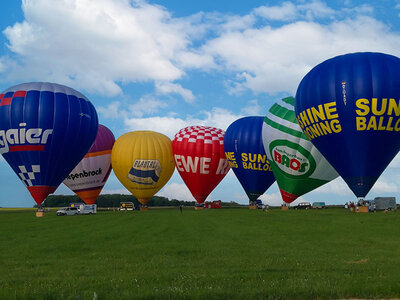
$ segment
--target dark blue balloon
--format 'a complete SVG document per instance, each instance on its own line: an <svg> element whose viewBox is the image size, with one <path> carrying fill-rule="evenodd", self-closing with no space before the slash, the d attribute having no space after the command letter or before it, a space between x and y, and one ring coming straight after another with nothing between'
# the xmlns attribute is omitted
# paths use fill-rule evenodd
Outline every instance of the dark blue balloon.
<svg viewBox="0 0 400 300"><path fill-rule="evenodd" d="M237 120L230 125L227 130L224 137L224 150L230 166L244 189L250 200L255 201L261 195L274 183L275 179L264 149L262 138L262 129L264 117L257 116L245 117Z"/></svg>
<svg viewBox="0 0 400 300"><path fill-rule="evenodd" d="M36 202L40 205L49 193L53 193L60 183L67 177L69 173L80 161L90 148L97 134L98 122L97 114L94 107L90 101L80 93L68 87L56 84L35 82L22 84L9 88L0 94L0 152L31 193Z"/></svg>
<svg viewBox="0 0 400 300"><path fill-rule="evenodd" d="M357 197L365 197L384 170L400 149L400 59L394 56L380 53L353 53L332 58L314 67L302 80L297 91L295 103L296 116L299 124L311 141L343 178Z"/></svg>

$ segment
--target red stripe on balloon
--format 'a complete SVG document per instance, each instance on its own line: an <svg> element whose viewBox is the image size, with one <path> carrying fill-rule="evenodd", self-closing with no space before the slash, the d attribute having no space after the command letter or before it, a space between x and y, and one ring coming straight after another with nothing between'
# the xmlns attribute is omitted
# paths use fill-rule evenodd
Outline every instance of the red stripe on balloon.
<svg viewBox="0 0 400 300"><path fill-rule="evenodd" d="M19 146L10 146L10 152L27 151L44 151L45 147L44 145L21 145Z"/></svg>

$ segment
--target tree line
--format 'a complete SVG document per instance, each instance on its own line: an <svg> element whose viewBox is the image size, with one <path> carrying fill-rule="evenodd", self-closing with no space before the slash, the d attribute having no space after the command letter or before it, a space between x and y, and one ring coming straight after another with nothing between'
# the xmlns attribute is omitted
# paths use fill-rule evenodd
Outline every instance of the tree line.
<svg viewBox="0 0 400 300"><path fill-rule="evenodd" d="M116 194L105 194L99 196L96 202L97 207L120 207L120 202L133 202L136 208L141 205L137 199L137 198L132 195ZM77 195L49 195L45 200L42 205L42 207L61 207L70 206L71 203L84 203ZM179 206L179 205L188 206L194 206L196 201L183 201L175 199L169 199L165 197L159 196L153 196L147 204L147 206L152 207ZM240 206L237 202L222 202L222 206L229 207Z"/></svg>

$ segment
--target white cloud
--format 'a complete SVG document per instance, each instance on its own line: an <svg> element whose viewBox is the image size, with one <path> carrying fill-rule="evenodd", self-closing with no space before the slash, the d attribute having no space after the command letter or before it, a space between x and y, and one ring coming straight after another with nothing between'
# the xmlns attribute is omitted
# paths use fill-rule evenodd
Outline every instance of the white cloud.
<svg viewBox="0 0 400 300"><path fill-rule="evenodd" d="M157 195L163 196L168 198L171 200L173 199L187 201L195 201L194 197L192 195L186 185L182 183L168 183Z"/></svg>
<svg viewBox="0 0 400 300"><path fill-rule="evenodd" d="M67 84L81 90L112 95L122 94L120 82L129 83L151 81L155 83L156 92L162 95L171 94L180 95L188 104L196 100L192 91L175 82L188 74L188 70L197 69L204 72L214 71L232 75L221 77L228 81L229 93L239 93L248 89L254 92L274 94L281 92L294 93L299 81L312 67L330 57L354 51L380 51L396 55L400 54L400 36L382 22L371 17L374 8L368 4L334 10L322 1L287 1L275 6L261 6L245 15L225 15L218 13L199 13L183 18L174 18L166 8L141 1L117 0L87 0L73 1L25 0L22 5L25 17L24 21L8 27L3 31L8 40L8 46L14 55L0 58L0 69L7 80L47 80ZM320 25L315 19L324 20ZM269 23L274 20L283 21Z"/></svg>
<svg viewBox="0 0 400 300"><path fill-rule="evenodd" d="M181 56L199 56L189 49L191 43L190 31L195 29L189 21L182 18L173 18L168 11L160 6L148 4L144 1L112 0L84 0L76 1L60 0L55 2L46 0L25 0L22 4L25 20L8 27L2 32L7 36L9 49L20 57L19 65L6 72L10 78L39 78L71 85L81 90L94 91L110 95L122 93L117 81L131 82L153 80L174 80L179 78L186 72L179 65ZM203 62L211 64L210 57Z"/></svg>
<svg viewBox="0 0 400 300"><path fill-rule="evenodd" d="M271 206L281 206L284 202L280 193L278 192L276 193L264 194L259 197L259 199L264 203L262 204L267 204ZM300 197L291 203L290 202L290 206L294 206L298 204L299 202L303 202L305 201L304 198Z"/></svg>
<svg viewBox="0 0 400 300"><path fill-rule="evenodd" d="M258 103L257 99L252 99L254 100L249 101L249 105L245 107L241 110L244 114L252 116L256 116L260 115L261 111L263 108Z"/></svg>
<svg viewBox="0 0 400 300"><path fill-rule="evenodd" d="M181 129L188 126L196 125L216 127L225 130L234 121L244 116L241 115L236 115L229 111L221 108L212 108L211 111L204 111L200 112L202 118L198 117L189 116L185 119L174 117L162 117L132 118L125 119L125 125L128 130L150 130L162 133L173 139L174 135Z"/></svg>
<svg viewBox="0 0 400 300"><path fill-rule="evenodd" d="M141 117L144 115L151 115L157 113L161 108L165 108L169 105L166 102L155 99L150 96L145 96L147 97L141 97L139 101L132 105L130 105L130 114L137 117Z"/></svg>
<svg viewBox="0 0 400 300"><path fill-rule="evenodd" d="M279 6L263 6L259 7L254 10L254 14L255 14L261 17L272 20L291 20L295 18L297 14L297 10L295 5L293 3L289 2L284 2Z"/></svg>
<svg viewBox="0 0 400 300"><path fill-rule="evenodd" d="M249 89L257 93L275 94L279 92L287 92L294 94L301 79L312 67L329 58L342 54L361 51L372 51L383 52L395 55L400 55L400 35L394 32L390 32L389 27L383 23L371 17L362 14L354 13L351 17L338 20L334 19L322 24L306 20L302 22L298 20L274 27L270 25L254 26L239 30L227 30L215 38L207 41L203 47L204 52L214 56L220 67L229 72L236 74L236 80L233 75L229 85L233 94ZM331 9L324 9L320 2L313 2L309 5L319 6L319 15L332 13Z"/></svg>
<svg viewBox="0 0 400 300"><path fill-rule="evenodd" d="M120 118L125 116L126 117L128 113L126 112L128 111L122 110L120 108L121 104L119 101L115 101L104 107L101 106L96 108L97 112L103 116L104 118L111 119L115 119Z"/></svg>
<svg viewBox="0 0 400 300"><path fill-rule="evenodd" d="M156 117L136 118L125 119L124 123L127 129L132 131L141 130L149 130L158 132L166 135L172 140L174 136L181 128L187 127L187 122L181 119L172 117Z"/></svg>
<svg viewBox="0 0 400 300"><path fill-rule="evenodd" d="M400 168L400 153L398 153L393 159L389 165L388 168Z"/></svg>
<svg viewBox="0 0 400 300"><path fill-rule="evenodd" d="M399 191L398 187L396 183L386 181L385 179L381 177L378 180L374 185L371 190L371 192L376 193L396 193Z"/></svg>
<svg viewBox="0 0 400 300"><path fill-rule="evenodd" d="M346 196L354 196L353 193L342 178L341 177L337 177L337 178L321 186L313 191L313 193L317 193L333 195Z"/></svg>
<svg viewBox="0 0 400 300"><path fill-rule="evenodd" d="M116 194L131 195L131 193L126 189L103 189L101 193L102 194Z"/></svg>
<svg viewBox="0 0 400 300"><path fill-rule="evenodd" d="M182 87L181 85L169 82L157 82L156 85L156 90L159 94L163 95L172 94L177 94L181 96L185 101L189 103L193 103L195 99L195 97L191 91Z"/></svg>

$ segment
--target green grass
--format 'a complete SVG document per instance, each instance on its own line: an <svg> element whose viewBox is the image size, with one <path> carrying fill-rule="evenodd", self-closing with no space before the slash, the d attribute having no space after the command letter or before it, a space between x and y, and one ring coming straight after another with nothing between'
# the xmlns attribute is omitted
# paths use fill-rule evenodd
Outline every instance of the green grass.
<svg viewBox="0 0 400 300"><path fill-rule="evenodd" d="M273 210L268 212L243 209L226 209L197 211L185 208L182 215L177 208L153 210L141 212L100 212L94 216L56 217L54 210L42 218L36 218L33 211L0 211L0 299L92 299L95 292L99 299L259 299L360 298L400 298L400 212L360 214L352 214L339 209L328 209L320 211L287 211Z"/></svg>

